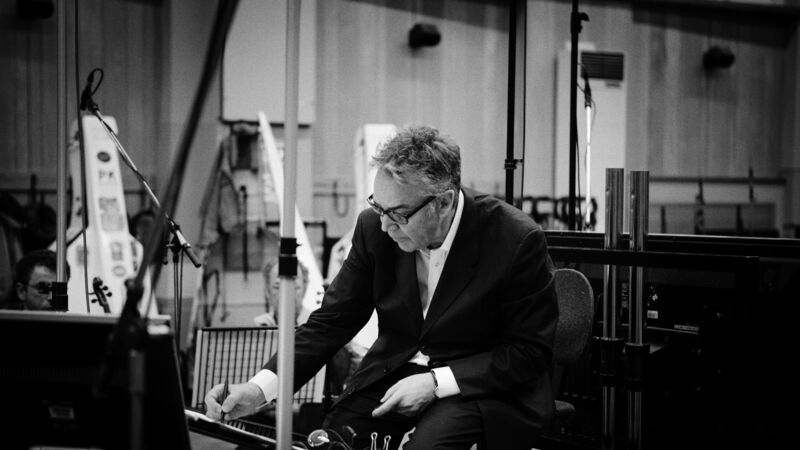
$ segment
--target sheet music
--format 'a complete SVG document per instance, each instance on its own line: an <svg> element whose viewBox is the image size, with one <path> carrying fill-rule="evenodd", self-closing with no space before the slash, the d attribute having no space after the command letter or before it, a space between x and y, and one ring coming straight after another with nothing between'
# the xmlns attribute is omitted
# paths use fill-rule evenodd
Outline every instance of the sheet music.
<svg viewBox="0 0 800 450"><path fill-rule="evenodd" d="M275 445L276 441L273 439L250 432L219 421L215 421L209 418L204 414L193 410L185 409L187 420L196 422L200 421L209 424L213 427L236 436L246 436L262 442L266 444Z"/></svg>
<svg viewBox="0 0 800 450"><path fill-rule="evenodd" d="M217 432L235 439L241 439L258 442L265 444L266 448L276 448L277 440L239 428L230 424L238 422L235 420L226 423L215 421L211 419L201 412L189 409L185 409L185 414L190 428L199 422L202 423L201 430ZM307 450L306 447L300 447L292 444L291 450Z"/></svg>

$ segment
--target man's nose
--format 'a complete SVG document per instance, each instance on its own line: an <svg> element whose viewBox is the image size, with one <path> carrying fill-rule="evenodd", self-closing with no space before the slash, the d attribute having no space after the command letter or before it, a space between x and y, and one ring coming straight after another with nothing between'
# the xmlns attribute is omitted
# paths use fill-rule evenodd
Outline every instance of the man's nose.
<svg viewBox="0 0 800 450"><path fill-rule="evenodd" d="M385 232L388 232L391 227L397 227L397 223L392 220L385 214L381 214L380 216L381 226L381 230Z"/></svg>

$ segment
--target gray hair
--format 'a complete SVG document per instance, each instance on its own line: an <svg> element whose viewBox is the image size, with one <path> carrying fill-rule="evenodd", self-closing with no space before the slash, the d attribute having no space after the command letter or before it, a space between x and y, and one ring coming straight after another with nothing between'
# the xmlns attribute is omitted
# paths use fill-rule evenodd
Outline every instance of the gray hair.
<svg viewBox="0 0 800 450"><path fill-rule="evenodd" d="M461 163L459 147L451 137L440 134L437 129L426 126L410 126L401 130L392 138L379 148L373 159L372 163L380 170L384 170L391 174L395 180L402 184L418 184L430 186L432 193L440 193L452 188L458 192L461 184Z"/></svg>

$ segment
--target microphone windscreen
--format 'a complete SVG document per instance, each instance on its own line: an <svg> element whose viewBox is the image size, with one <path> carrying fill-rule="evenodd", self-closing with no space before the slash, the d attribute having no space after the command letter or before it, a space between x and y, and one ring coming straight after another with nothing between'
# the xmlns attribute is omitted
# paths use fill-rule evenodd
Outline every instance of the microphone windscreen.
<svg viewBox="0 0 800 450"><path fill-rule="evenodd" d="M317 447L321 446L330 442L327 431L323 429L318 429L311 432L308 436L307 440L308 444L312 447Z"/></svg>

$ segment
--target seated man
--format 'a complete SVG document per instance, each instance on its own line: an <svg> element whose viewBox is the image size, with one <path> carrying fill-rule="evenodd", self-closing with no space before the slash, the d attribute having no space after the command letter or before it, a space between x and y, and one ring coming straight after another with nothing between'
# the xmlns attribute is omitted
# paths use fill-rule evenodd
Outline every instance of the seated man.
<svg viewBox="0 0 800 450"><path fill-rule="evenodd" d="M266 312L253 318L256 324L266 326L277 326L280 297L280 281L278 273L278 258L274 257L266 261L262 269L265 285L264 293L266 304ZM298 262L298 269L295 281L295 320L301 311L303 299L306 291L308 278L308 270L303 263Z"/></svg>
<svg viewBox="0 0 800 450"><path fill-rule="evenodd" d="M528 215L495 197L462 186L460 149L456 143L433 128L421 126L404 129L380 148L372 160L377 168L373 194L367 200L370 207L359 215L352 240L352 249L325 294L323 303L295 333L295 388L299 387L366 325L375 310L378 317L378 337L327 414L322 428L338 431L348 426L355 432L353 447L369 447L372 432L391 450L396 450L405 434L414 428L403 450L467 450L476 442L486 449L530 450L553 415L554 404L550 381L553 364L553 341L558 313L553 278L544 232ZM250 415L277 397L277 360L274 356L250 382L232 385L225 395L222 384L214 387L206 394L207 415L213 419Z"/></svg>
<svg viewBox="0 0 800 450"><path fill-rule="evenodd" d="M53 251L45 249L38 249L28 253L19 260L15 266L15 288L11 291L8 299L0 305L0 309L31 310L51 310L52 284L57 280L56 269L56 255Z"/></svg>

